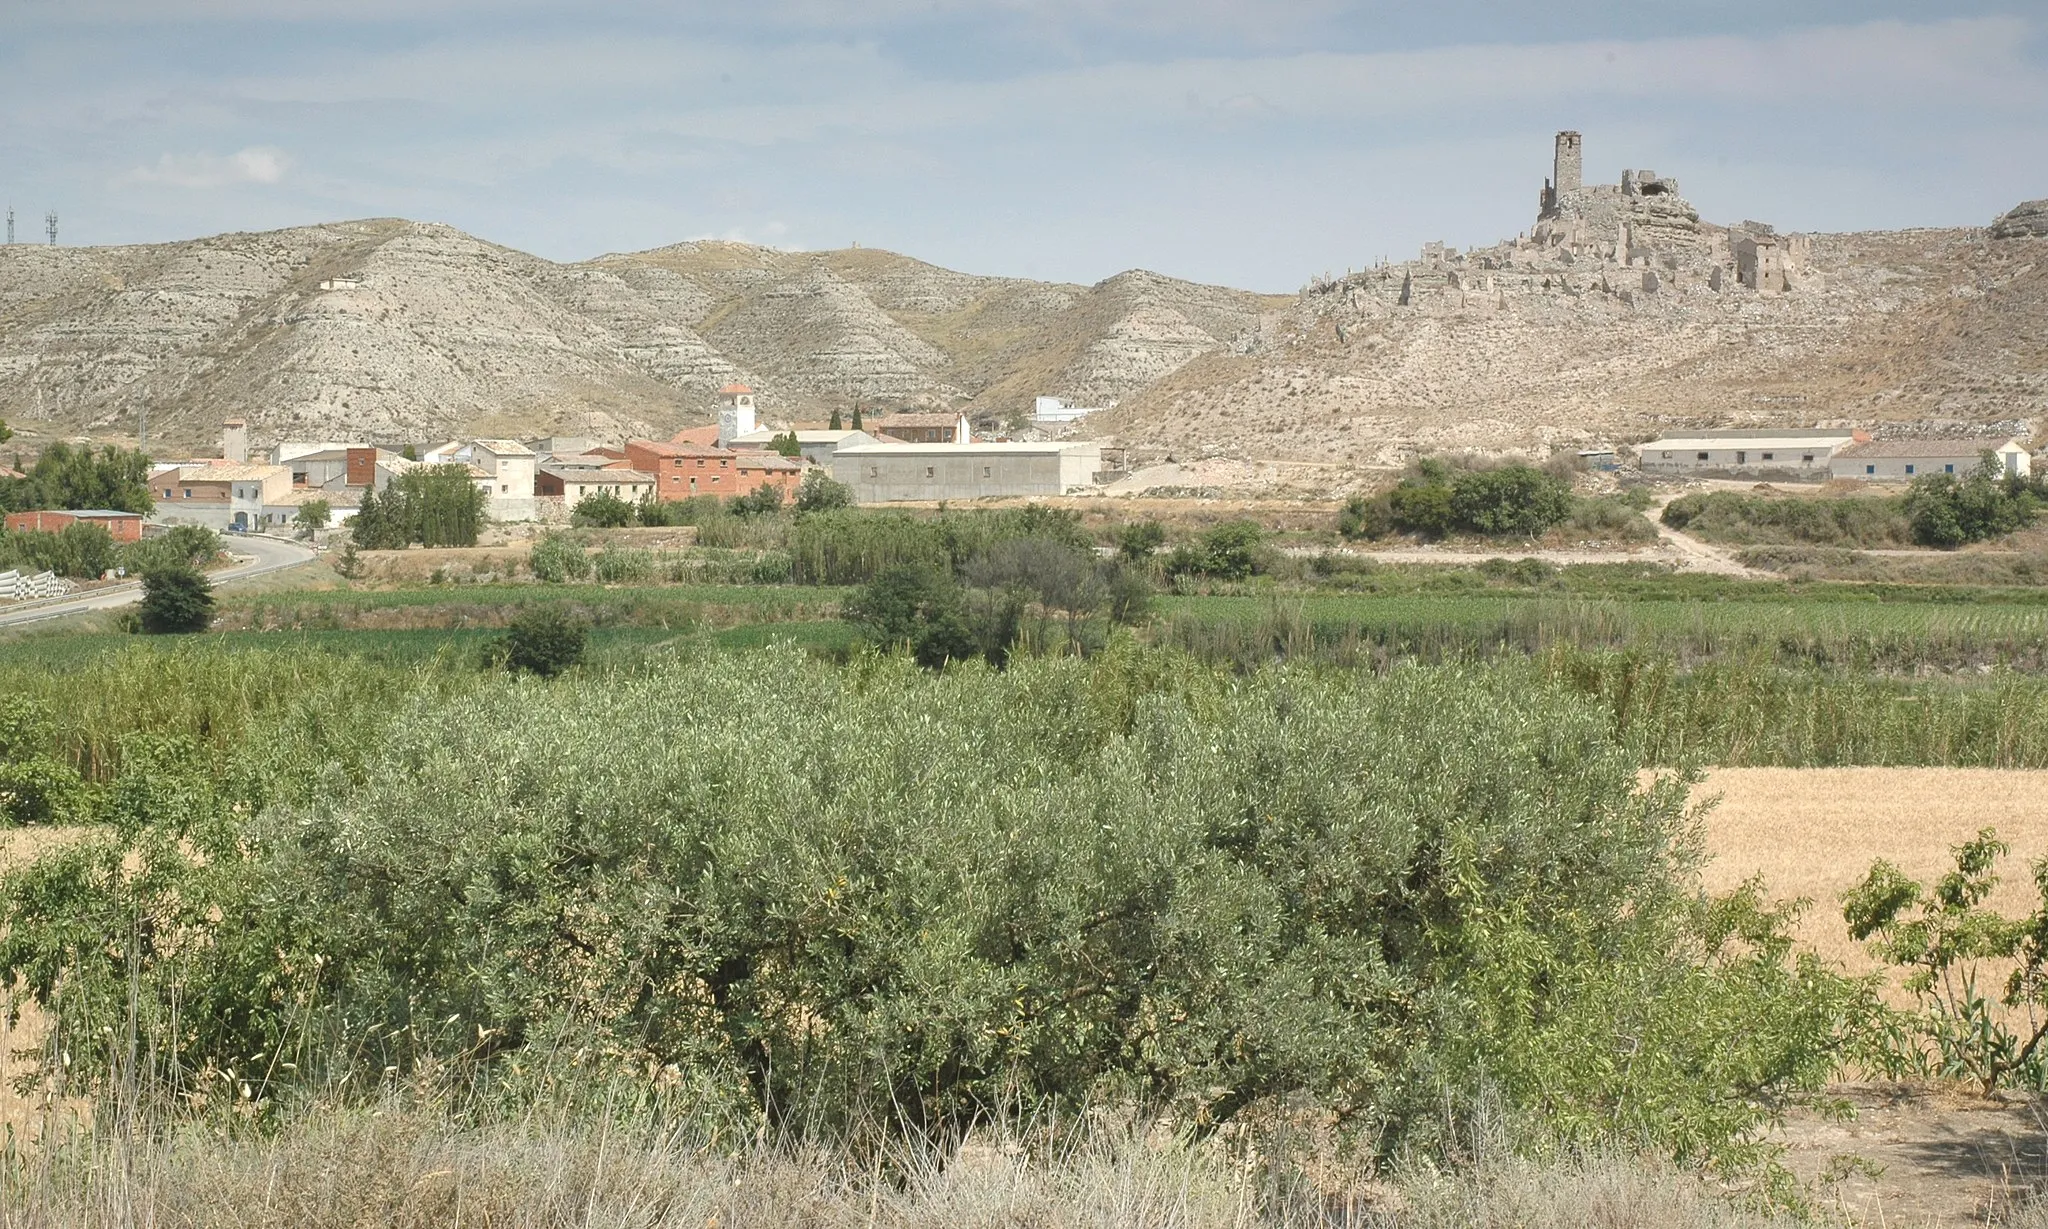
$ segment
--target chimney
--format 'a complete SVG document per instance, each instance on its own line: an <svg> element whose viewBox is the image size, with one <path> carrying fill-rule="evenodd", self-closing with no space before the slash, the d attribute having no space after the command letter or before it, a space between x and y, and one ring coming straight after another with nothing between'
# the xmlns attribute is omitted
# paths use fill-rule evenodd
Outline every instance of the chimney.
<svg viewBox="0 0 2048 1229"><path fill-rule="evenodd" d="M224 460L239 464L246 463L248 456L248 440L247 425L244 419L234 418L226 420L223 424L221 440L221 454Z"/></svg>

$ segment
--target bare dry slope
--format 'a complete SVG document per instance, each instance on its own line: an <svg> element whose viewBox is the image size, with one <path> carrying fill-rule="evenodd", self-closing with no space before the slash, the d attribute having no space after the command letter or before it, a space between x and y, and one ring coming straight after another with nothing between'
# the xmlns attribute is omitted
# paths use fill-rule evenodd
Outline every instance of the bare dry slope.
<svg viewBox="0 0 2048 1229"><path fill-rule="evenodd" d="M755 386L770 417L815 417L853 402L958 406L984 420L1015 420L1039 393L1118 408L1088 421L1088 433L1182 455L1362 466L1397 464L1418 450L1625 442L1681 425L1945 418L1974 422L2048 418L2048 238L1991 239L1982 228L1808 237L1793 292L1775 295L1694 278L1665 281L1634 265L1580 263L1551 251L1533 273L1527 248L1512 245L1378 269L1275 298L1131 271L1089 287L962 274L882 250L794 252L706 241L559 265L440 226L383 219L121 248L0 247L0 413L27 436L132 435L145 412L159 447L204 447L225 415L248 417L255 438L360 436L417 440L460 433L625 435L708 419L720 386L737 379Z"/></svg>
<svg viewBox="0 0 2048 1229"><path fill-rule="evenodd" d="M618 435L662 431L709 416L719 387L736 379L756 386L770 415L813 416L854 401L959 405L986 417L1013 417L1038 393L1117 398L1224 341L1268 304L1255 295L1130 273L1094 289L960 274L883 251L798 253L709 241L562 265L486 243L448 227L382 219L157 245L96 249L19 245L0 248L0 414L32 438L73 434L134 435L146 415L153 441L172 448L204 446L229 414L249 418L258 443L282 437L428 438L466 432Z"/></svg>
<svg viewBox="0 0 2048 1229"><path fill-rule="evenodd" d="M1210 350L1090 425L1097 434L1164 445L1185 457L1244 456L1394 465L1422 450L1629 442L1678 426L1938 419L1969 423L2048 419L2048 239L1989 240L1980 228L1813 236L1810 275L1788 295L1690 285L1647 293L1596 273L1524 293L1448 288L1390 307L1391 294L1352 293L1344 282L1307 290L1281 331L1252 348Z"/></svg>

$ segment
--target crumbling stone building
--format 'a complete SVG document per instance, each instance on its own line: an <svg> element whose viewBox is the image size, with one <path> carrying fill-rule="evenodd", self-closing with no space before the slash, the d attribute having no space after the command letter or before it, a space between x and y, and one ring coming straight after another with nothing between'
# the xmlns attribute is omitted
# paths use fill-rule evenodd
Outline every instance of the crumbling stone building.
<svg viewBox="0 0 2048 1229"><path fill-rule="evenodd" d="M1355 310L1376 302L1386 307L1411 309L1506 310L1517 296L1609 295L1632 304L1654 295L1788 294L1804 280L1809 249L1804 235L1781 236L1768 224L1747 221L1724 227L1705 222L1681 193L1678 179L1647 169L1624 169L1617 182L1585 184L1581 133L1563 131L1555 135L1552 173L1540 190L1533 229L1513 240L1461 253L1439 242L1425 245L1417 260L1381 266L1330 284L1326 290L1341 292Z"/></svg>

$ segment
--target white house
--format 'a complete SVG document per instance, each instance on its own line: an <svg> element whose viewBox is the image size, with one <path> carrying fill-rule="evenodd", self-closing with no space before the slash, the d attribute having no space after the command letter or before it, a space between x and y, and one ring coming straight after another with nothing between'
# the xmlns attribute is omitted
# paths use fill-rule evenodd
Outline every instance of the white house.
<svg viewBox="0 0 2048 1229"><path fill-rule="evenodd" d="M1085 407L1068 405L1059 397L1041 395L1035 398L1031 420L1033 425L1042 429L1063 427L1073 424L1086 416L1116 406L1114 401L1104 407Z"/></svg>
<svg viewBox="0 0 2048 1229"><path fill-rule="evenodd" d="M1641 470L1650 474L1730 473L1747 475L1782 474L1819 479L1828 476L1833 455L1868 435L1846 429L1819 430L1695 431L1649 441L1636 447Z"/></svg>
<svg viewBox="0 0 2048 1229"><path fill-rule="evenodd" d="M1904 439L1860 442L1839 452L1829 466L1832 478L1869 481L1908 481L1923 475L1943 473L1964 477L1978 469L1986 453L1992 454L2001 473L2027 476L2031 471L2031 455L2018 438L1997 439L1980 438L1972 439Z"/></svg>
<svg viewBox="0 0 2048 1229"><path fill-rule="evenodd" d="M533 450L516 441L501 439L481 439L470 441L451 441L422 454L420 464L455 464L469 466L489 481L479 480L478 485L488 498L487 512L491 519L499 521L527 521L535 518L535 479L538 459Z"/></svg>
<svg viewBox="0 0 2048 1229"><path fill-rule="evenodd" d="M957 500L1012 496L1061 495L1094 483L1102 465L1100 444L1090 443L1004 443L936 444L883 443L838 449L832 461L833 477L853 488L857 503L924 500Z"/></svg>

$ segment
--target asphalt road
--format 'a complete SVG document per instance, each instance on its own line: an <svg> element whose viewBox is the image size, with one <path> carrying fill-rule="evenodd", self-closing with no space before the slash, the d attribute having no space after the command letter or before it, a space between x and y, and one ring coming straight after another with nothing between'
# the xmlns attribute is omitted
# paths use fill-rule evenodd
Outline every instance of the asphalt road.
<svg viewBox="0 0 2048 1229"><path fill-rule="evenodd" d="M224 536L225 547L230 554L250 558L209 574L216 585L256 576L295 566L316 557L316 552L300 544L281 539L251 535L247 536ZM0 628L20 626L87 612L116 608L140 600L140 583L131 583L112 588L94 591L66 601L35 604L25 609L11 611L0 606Z"/></svg>

